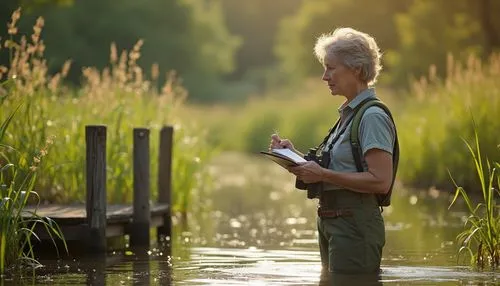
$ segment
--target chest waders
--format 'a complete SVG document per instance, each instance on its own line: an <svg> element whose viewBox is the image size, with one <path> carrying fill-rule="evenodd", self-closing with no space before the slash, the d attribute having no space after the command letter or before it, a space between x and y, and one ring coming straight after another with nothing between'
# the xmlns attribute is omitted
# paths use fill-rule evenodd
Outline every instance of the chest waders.
<svg viewBox="0 0 500 286"><path fill-rule="evenodd" d="M380 269L382 250L385 243L385 229L384 222L381 212L381 207L390 205L390 198L398 164L399 156L399 147L396 129L393 153L393 180L388 194L380 195L359 193L345 189L341 190L320 191L317 224L319 235L319 244L322 264L324 270L328 269L328 272L353 274L368 273L377 273ZM395 126L391 113L381 101L375 98L370 98L365 100L355 108L352 120L350 139L353 155L358 172L363 172L361 146L359 142L359 126L364 112L371 106L379 106L386 112ZM340 118L327 136L339 126ZM336 140L333 140L329 147L330 151ZM339 137L337 133L336 139Z"/></svg>

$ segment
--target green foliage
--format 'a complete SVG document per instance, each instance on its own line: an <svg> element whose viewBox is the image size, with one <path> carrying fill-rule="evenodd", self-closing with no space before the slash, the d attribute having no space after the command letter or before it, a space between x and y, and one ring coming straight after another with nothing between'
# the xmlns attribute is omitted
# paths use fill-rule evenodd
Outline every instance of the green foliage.
<svg viewBox="0 0 500 286"><path fill-rule="evenodd" d="M469 120L469 115L474 114L483 147L483 153L494 161L500 161L500 155L497 151L498 139L496 132L500 127L500 123L494 117L500 110L499 90L500 84L497 79L500 72L500 61L498 55L493 55L485 67L478 58L470 57L467 66L463 67L450 56L448 60L448 77L443 81L439 80L432 72L428 78L414 83L410 96L406 96L400 105L405 109L398 112L397 122L400 132L400 138L402 157L400 168L398 175L407 184L420 187L426 187L435 186L439 188L453 187L448 180L447 168L453 173L457 181L461 182L466 189L477 190L480 186L476 178L474 168L462 155L468 151L458 138L459 134L467 140L474 138L474 132Z"/></svg>
<svg viewBox="0 0 500 286"><path fill-rule="evenodd" d="M445 75L446 55L451 52L457 59L465 59L471 54L480 55L484 54L481 25L476 16L471 11L470 0L459 0L450 5L449 1L417 0L411 6L407 12L395 15L395 20L400 43L397 49L387 53L387 63L391 70L392 82L406 84L411 76L418 77L428 72L428 67L432 64L436 65L438 71L441 76Z"/></svg>
<svg viewBox="0 0 500 286"><path fill-rule="evenodd" d="M241 40L229 34L224 24L219 1L206 1L201 6L199 1L185 0L166 1L156 0L139 1L127 0L118 2L109 0L92 0L88 1L74 1L73 5L34 9L28 17L23 18L21 31L27 31L31 28L33 17L40 15L45 18L44 38L47 49L45 54L50 72L55 72L66 60L71 59L74 65L66 78L78 85L84 67L90 66L102 69L109 63L108 53L111 42L115 42L119 49L118 54L123 49L130 50L135 43L142 39L145 44L141 51L142 55L138 64L142 67L148 69L154 64L158 64L162 75L171 70L175 70L183 76L185 86L189 87L192 99L201 99L213 93L209 88L225 74L234 70L234 54ZM165 80L163 76L157 80L160 86Z"/></svg>
<svg viewBox="0 0 500 286"><path fill-rule="evenodd" d="M459 254L466 251L470 256L470 264L476 266L481 269L488 267L495 269L500 266L500 216L499 207L496 202L496 198L500 195L500 181L498 171L499 163L492 163L482 155L477 132L475 132L475 145L473 148L466 140L465 143L472 156L481 187L481 202L475 205L462 186L460 186L452 179L456 187L455 195L450 205L450 208L460 196L465 202L469 213L464 226L464 230L457 237L460 246ZM493 185L497 183L496 187Z"/></svg>
<svg viewBox="0 0 500 286"><path fill-rule="evenodd" d="M237 150L255 153L268 148L270 136L273 132L278 132L282 137L291 139L297 148L303 151L320 143L327 131L335 121L337 116L336 105L340 103L340 98L333 99L323 92L325 87L321 86L312 88L308 87L298 90L293 93L288 93L279 96L273 95L258 97L249 100L244 104L236 107L232 106L222 110L218 108L213 110L204 108L197 115L193 110L189 111L190 116L196 120L202 120L209 127L209 137L210 143L226 150Z"/></svg>
<svg viewBox="0 0 500 286"><path fill-rule="evenodd" d="M282 18L296 11L300 4L301 0L270 1L264 0L242 1L226 0L222 0L224 17L228 28L232 33L241 37L242 41L241 48L236 52L237 65L232 77L238 79L242 77L246 80L253 79L258 76L263 77L259 80L265 80L266 75L262 73L262 69L276 64L277 59L273 53L273 48L279 23Z"/></svg>
<svg viewBox="0 0 500 286"><path fill-rule="evenodd" d="M483 147L483 153L494 161L500 161L500 155L497 151L499 123L493 115L500 113L500 83L498 79L500 72L500 57L493 55L488 62L483 63L477 58L471 57L464 68L450 56L448 60L449 74L445 80L439 80L433 72L428 78L414 83L411 91L406 94L378 88L377 93L392 110L397 126L401 149L401 158L397 178L409 187L448 189L453 187L447 172L448 168L465 188L475 192L479 191L480 186L473 168L464 155L468 151L457 137L460 133L468 140L474 137L474 133L469 121L469 114L474 114ZM291 139L299 150L304 151L320 142L338 117L337 107L341 104L343 98L331 96L316 78L311 85L303 85L302 88L285 94L268 94L250 101L230 111L223 112L219 109L204 110L202 120L210 127L209 136L211 144L219 144L226 149L254 152L268 148L270 134L277 130L282 137Z"/></svg>
<svg viewBox="0 0 500 286"><path fill-rule="evenodd" d="M289 76L295 77L299 76L318 75L322 68L313 55L313 47L317 37L324 33L332 32L335 28L349 26L371 34L376 38L383 51L397 47L397 31L393 21L393 15L399 12L404 11L411 1L397 1L391 0L375 1L365 0L357 1L335 0L311 0L302 2L302 5L295 15L286 18L282 21L277 36L275 51L281 62L281 69Z"/></svg>
<svg viewBox="0 0 500 286"><path fill-rule="evenodd" d="M66 63L61 72L48 77L41 42L30 42L30 46L19 44L12 47L13 59L7 73L12 83L3 87L1 92L9 95L4 102L4 107L8 110L16 106L17 102L23 101L27 103L21 108L21 115L11 123L12 127L6 134L7 143L18 143L17 152L7 152L3 155L11 161L19 161L21 170L27 173L32 156L29 151L43 142L51 135L55 136L53 150L56 155L48 157L38 168L39 175L35 188L43 201L64 203L68 202L83 201L85 197L85 126L99 124L108 125L107 142L107 198L110 203L130 202L132 195L132 128L137 127L151 128L151 143L150 156L152 160L151 172L152 200L156 198L156 191L158 147L158 134L161 127L168 124L174 125L173 192L173 211L185 211L192 192L197 191L197 195L203 195L208 178L201 168L212 153L208 147L199 143L204 141L205 134L201 127L190 121L182 121L175 112L183 103L186 93L175 74L171 73L166 83L159 92L153 81L147 79L137 62L140 58L141 41L129 52L124 52L118 58L116 48L112 44L110 65L102 70L93 67L84 69L84 78L81 89L72 92L66 85L60 84L69 67ZM42 31L39 23L35 31Z"/></svg>
<svg viewBox="0 0 500 286"><path fill-rule="evenodd" d="M500 48L500 22L494 13L500 9L500 1L479 1L459 0L452 2L445 0L416 0L406 1L390 0L378 1L312 0L303 2L297 13L283 20L278 31L275 50L280 60L281 71L285 73L284 77L300 77L319 74L321 69L314 58L312 51L316 38L320 35L331 31L340 26L349 26L368 33L375 37L384 54L383 63L387 72L380 80L398 86L407 86L412 80L426 74L430 65L435 65L439 75L446 75L446 53L453 53L457 59L464 60L471 54L485 58L493 51Z"/></svg>
<svg viewBox="0 0 500 286"><path fill-rule="evenodd" d="M32 15L43 15L47 22L44 38L48 46L46 53L49 73L54 73L68 58L74 61L67 78L75 85L79 85L83 66L92 66L102 69L109 63L107 51L112 41L121 49L129 49L140 39L145 40L141 58L138 63L147 73L154 62L162 68L160 74L173 69L179 73L190 93L190 100L203 103L218 101L241 101L254 93L262 93L265 88L283 84L291 85L311 75L319 76L322 69L313 56L312 49L317 36L341 26L350 26L369 33L375 37L384 55L382 59L385 72L380 78L381 83L407 88L412 80L426 74L430 65L435 65L438 76L444 76L446 72L446 53L453 53L458 60L465 60L470 53L485 59L500 47L500 18L495 15L500 9L500 1L480 0L457 0L452 3L448 0L383 0L379 1L315 0L248 1L220 0L205 1L189 0L176 0L172 1L150 0L139 2L131 0L116 1L106 0L73 1L69 0L47 0L33 1L9 0L0 2L0 22L6 22L12 10L21 5ZM31 30L31 21L23 21L22 31ZM0 53L0 63L7 62L8 55ZM158 88L165 80L161 75L155 83Z"/></svg>
<svg viewBox="0 0 500 286"><path fill-rule="evenodd" d="M40 264L36 259L32 244L32 238L38 239L37 235L34 230L38 225L42 225L50 236L58 253L56 238L63 241L66 252L67 248L62 232L56 223L49 218L43 218L36 214L36 211L28 213L24 210L30 199L34 198L37 204L41 203L37 193L33 190L36 178L36 170L41 160L45 155L48 147L48 143L35 157L28 173L20 171L16 165L10 162L3 152L15 150L4 143L4 136L16 113L22 105L18 105L13 111L4 118L0 127L0 275L4 274L7 267L17 262L26 262L33 265ZM5 107L2 100L0 107Z"/></svg>

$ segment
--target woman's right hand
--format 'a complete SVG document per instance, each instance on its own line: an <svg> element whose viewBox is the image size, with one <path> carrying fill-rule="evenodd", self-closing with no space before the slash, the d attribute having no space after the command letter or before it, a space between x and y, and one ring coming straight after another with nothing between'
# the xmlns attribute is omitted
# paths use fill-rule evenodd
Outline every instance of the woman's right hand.
<svg viewBox="0 0 500 286"><path fill-rule="evenodd" d="M287 139L281 139L278 134L272 134L271 137L271 141L269 147L270 150L273 149L287 148L295 152L295 149L291 141Z"/></svg>

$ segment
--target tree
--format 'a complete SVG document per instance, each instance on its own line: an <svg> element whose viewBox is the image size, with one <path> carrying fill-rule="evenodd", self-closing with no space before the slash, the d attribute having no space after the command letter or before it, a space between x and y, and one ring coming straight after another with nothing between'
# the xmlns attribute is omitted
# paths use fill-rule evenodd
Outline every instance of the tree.
<svg viewBox="0 0 500 286"><path fill-rule="evenodd" d="M231 74L231 79L240 79L253 70L260 70L276 64L277 59L273 52L273 48L278 28L279 21L285 16L295 12L302 0L269 1L265 0L239 1L231 0L222 0L224 15L228 29L234 34L240 36L242 40L242 44L236 55L237 64L235 72Z"/></svg>
<svg viewBox="0 0 500 286"><path fill-rule="evenodd" d="M415 0L407 12L396 16L396 21L400 43L397 49L388 54L388 63L392 69L392 82L399 85L407 84L409 78L427 75L430 65L436 65L438 75L445 75L447 54L452 53L456 59L466 58L471 53L479 55L485 54L483 33L480 24L474 15L474 11L477 7L478 2L472 3L466 0Z"/></svg>
<svg viewBox="0 0 500 286"><path fill-rule="evenodd" d="M239 39L230 34L224 24L220 2L216 0L202 2L193 0L145 0L141 1L129 0L114 1L110 0L87 0L85 1L75 1L73 5L68 7L40 6L32 13L32 17L25 17L22 23L26 30L32 25L35 17L42 16L46 19L43 37L47 46L46 55L52 72L58 70L67 59L73 59L72 67L69 77L75 84L79 84L82 67L91 66L101 68L109 64L110 46L113 42L121 49L130 50L141 38L144 42L139 63L147 72L153 63L158 63L162 73L173 69L177 71L194 100L209 97L214 93L210 89L221 76L234 70L234 54L239 45Z"/></svg>
<svg viewBox="0 0 500 286"><path fill-rule="evenodd" d="M349 26L370 34L374 36L383 51L397 47L397 31L392 18L395 14L406 10L411 1L385 0L376 1L366 0L351 1L345 0L309 0L303 2L297 13L284 19L281 23L275 50L278 57L281 61L281 68L287 77L297 77L313 75L318 75L321 71L321 67L314 58L312 51L315 41L320 34L331 32L336 28Z"/></svg>
<svg viewBox="0 0 500 286"><path fill-rule="evenodd" d="M476 16L479 20L483 31L485 35L485 53L489 54L495 49L500 48L500 20L495 13L496 12L497 14L500 9L500 1L482 0L478 3L477 1L469 1L469 7L475 4L479 6L478 13L477 11Z"/></svg>

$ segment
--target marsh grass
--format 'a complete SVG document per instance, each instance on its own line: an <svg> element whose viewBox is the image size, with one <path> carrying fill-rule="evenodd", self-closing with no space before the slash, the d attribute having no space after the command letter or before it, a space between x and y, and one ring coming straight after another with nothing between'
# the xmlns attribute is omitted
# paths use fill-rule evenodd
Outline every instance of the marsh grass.
<svg viewBox="0 0 500 286"><path fill-rule="evenodd" d="M30 200L34 200L38 206L40 199L37 193L33 190L36 180L36 174L37 168L43 158L47 155L47 151L52 139L48 139L46 144L34 157L28 172L20 172L16 165L10 162L3 156L4 163L0 163L0 275L4 273L7 267L17 262L19 265L24 264L28 264L35 267L41 264L35 258L35 254L33 248L32 239L38 239L35 229L38 225L42 225L54 244L57 254L59 255L56 239L62 241L65 249L67 252L67 246L61 230L55 222L49 218L41 217L34 212L28 212L24 210ZM0 151L5 149L16 151L15 149L3 143L6 131L21 106L20 104L17 108L10 113L0 126Z"/></svg>
<svg viewBox="0 0 500 286"><path fill-rule="evenodd" d="M11 56L10 67L0 67L1 73L8 78L10 83L0 87L5 109L13 109L21 101L26 103L19 110L19 116L11 122L12 126L6 134L6 142L16 144L17 152L3 152L12 161L22 162L18 166L23 172L29 169L30 151L44 142L50 133L58 137L53 146L53 156L49 156L38 168L38 178L34 187L43 202L73 203L85 201L85 125L98 124L107 125L107 199L109 203L129 203L132 199L133 180L132 169L132 128L137 127L150 127L152 200L156 200L158 143L160 130L165 125L174 125L173 176L173 212L185 212L188 205L194 201L192 193L197 192L195 198L202 198L209 178L202 167L213 151L205 142L205 131L196 121L181 119L175 111L184 104L187 93L177 75L173 71L166 75L165 85L157 89L160 75L158 65L151 66L151 79L146 78L146 72L136 63L140 59L142 43L140 39L130 51L121 50L114 44L110 45L110 64L101 70L91 67L84 68L81 87L75 90L64 84L65 77L71 67L69 59L57 74L50 74L43 54L45 47L40 35L44 24L42 17L37 20L30 36L18 35L15 25L21 14L19 10L14 13L9 29L9 38L1 44Z"/></svg>
<svg viewBox="0 0 500 286"><path fill-rule="evenodd" d="M452 180L456 187L455 195L449 207L455 204L459 197L463 199L469 213L465 221L464 230L457 237L460 246L459 251L459 255L465 252L470 256L470 264L482 269L489 267L496 270L500 265L500 218L499 205L497 205L497 200L500 194L500 177L498 174L500 164L496 162L492 163L486 158L481 153L478 134L475 131L475 145L471 146L468 142L464 140L469 151L472 156L477 175L481 186L481 197L480 202L474 203L463 187L459 186L455 180Z"/></svg>
<svg viewBox="0 0 500 286"><path fill-rule="evenodd" d="M482 152L493 161L500 162L500 154L496 148L499 143L497 133L500 128L500 121L495 119L494 114L499 114L500 110L500 54L493 54L488 60L483 62L479 59L472 56L464 63L458 62L450 55L448 61L447 77L443 79L437 78L435 69L431 66L428 78L423 78L415 82L410 94L402 104L404 110L398 114L396 119L399 126L401 149L404 158L401 162L399 176L408 185L419 187L427 187L434 186L441 190L454 187L449 181L448 168L454 176L455 180L460 182L464 188L473 191L478 190L482 187L476 175L476 171L466 155L469 151L461 140L456 139L461 136L468 141L473 141L477 133L482 144ZM470 113L474 114L476 133L470 123Z"/></svg>

